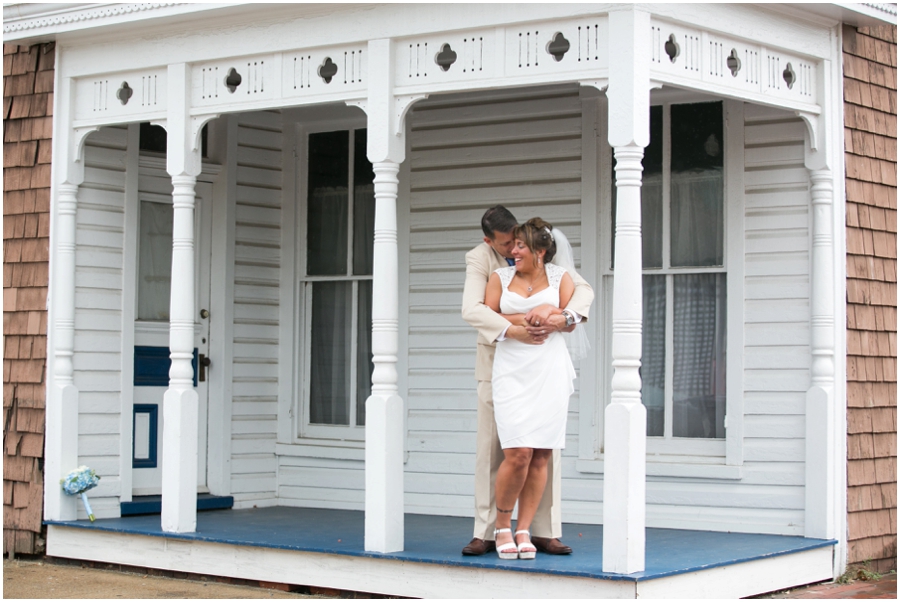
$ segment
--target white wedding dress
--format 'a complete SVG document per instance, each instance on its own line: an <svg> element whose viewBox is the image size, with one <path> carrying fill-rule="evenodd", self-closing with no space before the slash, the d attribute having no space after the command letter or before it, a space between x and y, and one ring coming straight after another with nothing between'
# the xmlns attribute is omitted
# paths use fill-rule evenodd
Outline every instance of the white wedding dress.
<svg viewBox="0 0 900 602"><path fill-rule="evenodd" d="M497 343L493 365L492 386L495 419L502 448L564 449L566 424L569 399L574 390L573 382L576 376L568 349L561 333L553 333L540 345L530 345L508 338ZM495 271L500 277L502 288L500 304L501 314L525 313L543 304L550 304L559 307L559 287L565 269L548 262L546 272L550 286L526 298L507 289L515 273L515 266L501 268Z"/></svg>

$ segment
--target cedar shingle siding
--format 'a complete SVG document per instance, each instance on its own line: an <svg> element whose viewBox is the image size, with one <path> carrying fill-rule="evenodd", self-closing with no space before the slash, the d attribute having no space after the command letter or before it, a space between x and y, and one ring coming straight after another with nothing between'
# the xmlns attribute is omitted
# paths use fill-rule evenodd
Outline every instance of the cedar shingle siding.
<svg viewBox="0 0 900 602"><path fill-rule="evenodd" d="M897 131L896 26L857 28L845 26L843 32L846 186L847 286L847 313L848 531L850 564L870 560L874 568L883 571L896 568L897 522L896 454L897 434L897 245Z"/></svg>
<svg viewBox="0 0 900 602"><path fill-rule="evenodd" d="M46 306L49 261L50 177L53 90L55 46L51 43L31 46L4 45L3 150L3 226L4 260L3 277L4 331L3 390L4 449L3 483L4 552L31 554L43 552L42 526L44 425L47 315Z"/></svg>

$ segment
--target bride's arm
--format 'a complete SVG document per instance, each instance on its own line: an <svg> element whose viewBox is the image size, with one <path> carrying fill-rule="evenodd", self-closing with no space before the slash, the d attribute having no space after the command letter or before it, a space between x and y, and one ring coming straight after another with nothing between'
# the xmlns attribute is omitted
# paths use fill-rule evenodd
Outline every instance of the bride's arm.
<svg viewBox="0 0 900 602"><path fill-rule="evenodd" d="M500 313L500 300L502 293L502 288L498 273L492 273L489 278L487 286L485 291L484 304L499 314Z"/></svg>
<svg viewBox="0 0 900 602"><path fill-rule="evenodd" d="M484 301L485 305L492 309L506 319L513 325L523 326L526 324L525 319L525 314L520 313L514 314L503 314L500 310L500 298L502 294L502 288L499 277L495 272L490 277L486 288Z"/></svg>

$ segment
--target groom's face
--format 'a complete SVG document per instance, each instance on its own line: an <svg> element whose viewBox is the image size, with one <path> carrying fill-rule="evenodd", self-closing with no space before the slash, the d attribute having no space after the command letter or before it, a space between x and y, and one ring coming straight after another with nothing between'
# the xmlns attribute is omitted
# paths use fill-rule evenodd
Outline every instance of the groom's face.
<svg viewBox="0 0 900 602"><path fill-rule="evenodd" d="M505 258L512 258L512 250L515 245L515 240L512 231L504 233L495 230L493 239L484 236L484 241L492 247L497 252Z"/></svg>

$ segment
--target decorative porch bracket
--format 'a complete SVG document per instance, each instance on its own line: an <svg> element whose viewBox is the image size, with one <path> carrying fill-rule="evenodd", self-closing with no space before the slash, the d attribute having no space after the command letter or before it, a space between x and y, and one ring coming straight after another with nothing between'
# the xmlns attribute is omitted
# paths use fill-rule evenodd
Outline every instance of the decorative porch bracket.
<svg viewBox="0 0 900 602"><path fill-rule="evenodd" d="M59 102L56 110L59 132L54 138L53 154L60 159L54 162L54 215L51 239L53 243L51 260L50 317L49 343L52 350L50 370L52 375L47 397L44 480L44 517L49 520L75 520L77 516L77 497L64 495L60 482L67 473L79 465L77 428L72 425L78 425L79 391L74 382L74 367L76 236L77 194L84 177L83 144L87 135L96 128L72 128L73 115L71 103ZM74 84L69 77L59 81L58 98L68 98Z"/></svg>
<svg viewBox="0 0 900 602"><path fill-rule="evenodd" d="M163 406L164 419L162 465L163 470L161 524L163 531L177 533L194 532L196 528L199 398L193 386L193 367L195 299L194 212L196 176L200 173L201 161L199 146L193 138L190 115L190 68L184 63L168 66L167 169L173 184L173 244L171 277L169 342L171 365L169 373L169 386L164 395Z"/></svg>
<svg viewBox="0 0 900 602"><path fill-rule="evenodd" d="M644 148L649 144L650 68L650 13L629 7L609 13L609 55L618 57L610 64L607 94L609 101L609 142L615 151L617 200L613 304L612 315L612 363L613 369L611 402L605 411L604 429L603 542L603 572L626 574L643 571L645 567L646 427L646 411L641 400L642 304L641 177Z"/></svg>
<svg viewBox="0 0 900 602"><path fill-rule="evenodd" d="M392 90L394 65L391 40L371 40L368 44L369 83L367 100L353 103L366 110L368 121L367 155L374 168L374 191L376 203L374 230L373 271L372 345L373 355L372 393L366 402L365 487L365 550L384 553L402 551L404 547L404 489L403 466L404 432L404 404L398 393L397 356L398 352L399 274L397 232L398 169L405 158L405 134L403 122L406 111L416 98L396 99Z"/></svg>
<svg viewBox="0 0 900 602"><path fill-rule="evenodd" d="M828 92L831 79L830 61L822 61L818 79L819 84L818 97L822 103L822 112L818 116L800 114L808 126L805 162L810 178L812 240L810 262L810 386L806 395L806 428L805 537L832 538L838 536L835 517L836 499L836 451L837 443L835 433L835 344L834 225L834 175L832 169L832 143L828 121L832 120Z"/></svg>

